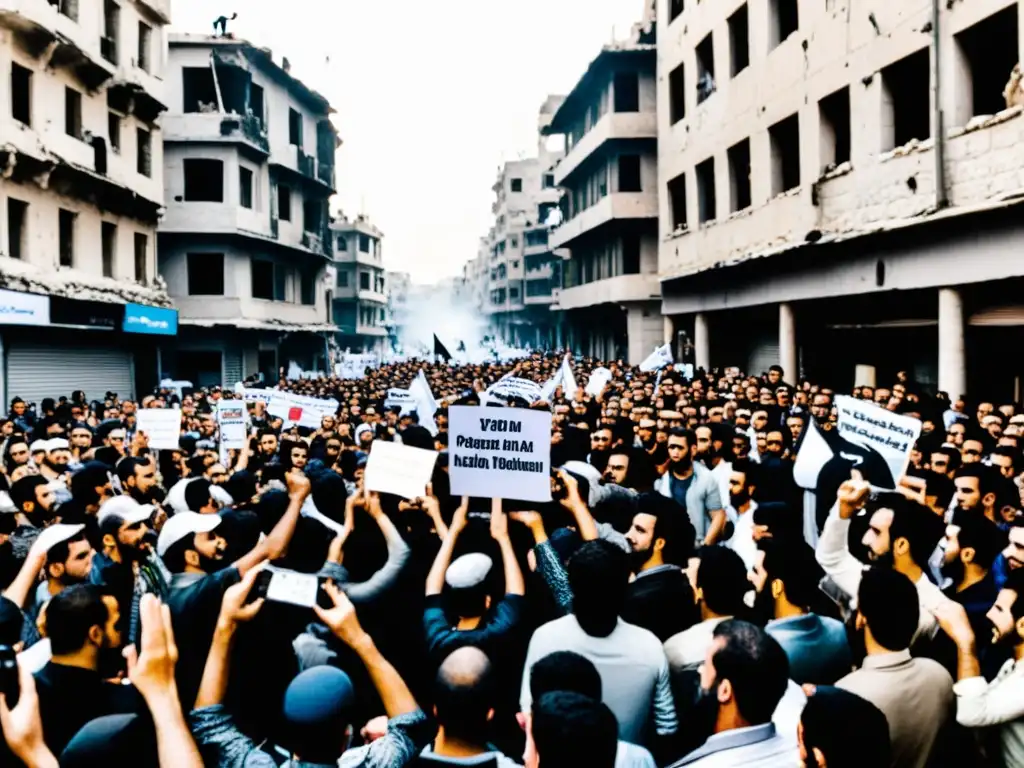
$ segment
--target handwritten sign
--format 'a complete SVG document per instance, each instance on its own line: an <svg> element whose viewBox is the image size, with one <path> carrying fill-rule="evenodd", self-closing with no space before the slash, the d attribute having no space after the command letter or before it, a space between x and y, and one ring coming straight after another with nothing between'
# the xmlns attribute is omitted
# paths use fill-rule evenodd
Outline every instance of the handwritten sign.
<svg viewBox="0 0 1024 768"><path fill-rule="evenodd" d="M540 502L551 501L550 480L551 415L548 411L508 408L502 409L472 406L454 406L449 409L449 442L451 493L456 496L494 497Z"/></svg>
<svg viewBox="0 0 1024 768"><path fill-rule="evenodd" d="M921 433L921 422L917 419L893 413L876 405L847 396L837 396L835 400L838 411L837 429L840 437L849 442L879 454L889 466L894 480L898 480L905 473L911 450Z"/></svg>
<svg viewBox="0 0 1024 768"><path fill-rule="evenodd" d="M181 424L181 413L180 408L162 409L145 408L137 411L137 429L146 434L149 440L148 444L151 449L162 450L177 450L180 446Z"/></svg>
<svg viewBox="0 0 1024 768"><path fill-rule="evenodd" d="M373 442L365 472L365 487L367 491L389 493L411 499L424 496L436 462L437 452L384 441L378 440Z"/></svg>
<svg viewBox="0 0 1024 768"><path fill-rule="evenodd" d="M416 409L416 400L414 395L408 389L394 388L390 388L387 392L387 396L384 404L385 408L399 407L403 415Z"/></svg>
<svg viewBox="0 0 1024 768"><path fill-rule="evenodd" d="M217 418L219 429L221 449L243 449L248 438L246 430L247 412L245 404L238 400L220 400L217 404Z"/></svg>
<svg viewBox="0 0 1024 768"><path fill-rule="evenodd" d="M498 381L487 390L487 394L497 399L506 400L512 398L520 398L529 403L533 403L542 399L543 395L542 387L531 380L508 376Z"/></svg>

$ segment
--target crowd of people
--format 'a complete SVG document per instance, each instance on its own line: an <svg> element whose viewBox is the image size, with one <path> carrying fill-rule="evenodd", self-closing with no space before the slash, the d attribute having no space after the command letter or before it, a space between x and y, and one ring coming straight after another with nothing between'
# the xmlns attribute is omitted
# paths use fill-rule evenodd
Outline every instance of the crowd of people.
<svg viewBox="0 0 1024 768"><path fill-rule="evenodd" d="M854 455L831 485L799 487L793 465L811 425L826 443L837 439L835 392L809 381L790 384L778 365L763 373L697 370L692 380L671 365L645 372L624 364L540 353L513 361L474 365L409 361L367 370L362 379L280 379L277 388L338 403L316 430L296 426L248 396L249 441L238 451L220 446L216 402L240 396L230 390L159 390L134 403L112 392L92 401L82 392L32 405L15 398L0 428L0 721L4 736L0 765L255 768L278 766L423 766L652 768L660 766L857 767L1024 766L1024 415L1014 403L971 402L928 393L902 372L889 387L858 386L848 394L922 423L905 472L890 489L871 486ZM456 497L450 492L448 407L474 404L551 412L551 502ZM368 456L382 440L437 451L436 465L423 497L405 498L366 489ZM565 378L540 402L486 394L506 374L544 384L568 366L581 388L600 365L611 373L605 387L568 391ZM139 422L140 409L180 407L181 433L177 449L152 450ZM422 371L439 405L433 415L388 405L389 389L407 387Z"/></svg>

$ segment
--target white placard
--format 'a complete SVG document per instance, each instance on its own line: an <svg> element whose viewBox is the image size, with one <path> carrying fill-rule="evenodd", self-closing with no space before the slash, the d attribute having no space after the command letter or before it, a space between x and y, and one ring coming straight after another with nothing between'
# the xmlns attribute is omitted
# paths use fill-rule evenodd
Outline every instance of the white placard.
<svg viewBox="0 0 1024 768"><path fill-rule="evenodd" d="M665 344L657 348L650 356L640 363L639 368L640 372L648 372L658 370L674 362L670 344Z"/></svg>
<svg viewBox="0 0 1024 768"><path fill-rule="evenodd" d="M221 449L243 449L248 438L246 426L247 420L247 409L245 403L241 400L220 400L217 404L217 417L219 429Z"/></svg>
<svg viewBox="0 0 1024 768"><path fill-rule="evenodd" d="M840 395L835 398L838 414L837 426L839 437L863 449L880 455L888 466L891 473L893 484L875 482L871 483L882 488L893 488L905 472L910 458L910 453L921 432L921 423L918 419L893 413L877 405L848 396ZM868 481L873 479L865 475Z"/></svg>
<svg viewBox="0 0 1024 768"><path fill-rule="evenodd" d="M177 450L180 446L181 424L181 412L179 408L163 409L144 408L137 411L137 430L146 434L149 448L157 450Z"/></svg>
<svg viewBox="0 0 1024 768"><path fill-rule="evenodd" d="M319 430L323 416L337 414L338 402L332 399L325 400L272 389L265 390L246 388L243 395L246 402L264 401L270 414L283 420L285 428L295 425Z"/></svg>
<svg viewBox="0 0 1024 768"><path fill-rule="evenodd" d="M476 406L454 406L449 409L449 443L451 492L455 497L463 495L542 502L551 501L550 481L551 415L549 411L509 408L502 409Z"/></svg>
<svg viewBox="0 0 1024 768"><path fill-rule="evenodd" d="M495 398L505 400L512 398L520 398L532 404L542 399L543 395L542 387L531 380L508 376L495 383L487 390L487 394Z"/></svg>
<svg viewBox="0 0 1024 768"><path fill-rule="evenodd" d="M387 396L383 407L387 408L400 407L402 410L402 415L416 409L416 400L414 395L408 389L394 388L390 388L387 392Z"/></svg>
<svg viewBox="0 0 1024 768"><path fill-rule="evenodd" d="M286 603L302 607L311 608L316 604L318 584L318 579L316 575L296 572L277 568L271 570L272 576L267 589L266 598L272 601Z"/></svg>
<svg viewBox="0 0 1024 768"><path fill-rule="evenodd" d="M411 499L424 496L436 462L437 452L379 440L375 440L372 445L365 471L365 487L367 491L389 493Z"/></svg>
<svg viewBox="0 0 1024 768"><path fill-rule="evenodd" d="M591 374L585 389L585 393L595 397L600 395L612 377L612 372L608 369L604 367L597 367Z"/></svg>

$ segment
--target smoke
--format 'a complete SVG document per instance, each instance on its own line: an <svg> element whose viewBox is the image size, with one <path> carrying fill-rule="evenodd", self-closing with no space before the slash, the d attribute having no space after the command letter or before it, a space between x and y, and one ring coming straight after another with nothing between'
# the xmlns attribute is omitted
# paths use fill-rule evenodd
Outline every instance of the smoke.
<svg viewBox="0 0 1024 768"><path fill-rule="evenodd" d="M488 320L473 303L471 297L460 295L447 285L411 286L402 310L396 313L396 323L398 327L398 340L403 354L415 355L425 351L430 355L433 350L433 339L434 333L452 353L456 353L461 341L467 350L479 348L488 334Z"/></svg>

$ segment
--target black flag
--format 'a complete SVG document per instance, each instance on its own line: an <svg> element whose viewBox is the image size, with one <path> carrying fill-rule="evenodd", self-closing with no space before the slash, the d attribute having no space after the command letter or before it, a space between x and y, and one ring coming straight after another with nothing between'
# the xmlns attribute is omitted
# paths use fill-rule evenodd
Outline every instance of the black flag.
<svg viewBox="0 0 1024 768"><path fill-rule="evenodd" d="M434 345L434 353L435 357L439 356L444 359L445 362L450 362L452 355L439 339L435 333L433 337Z"/></svg>

